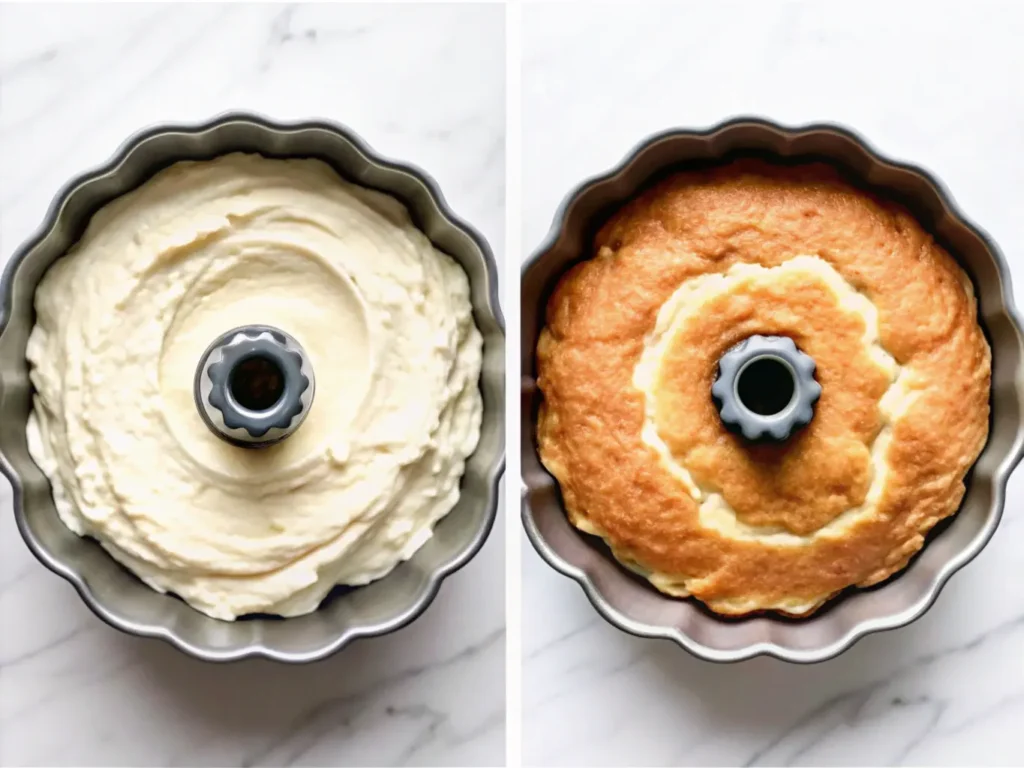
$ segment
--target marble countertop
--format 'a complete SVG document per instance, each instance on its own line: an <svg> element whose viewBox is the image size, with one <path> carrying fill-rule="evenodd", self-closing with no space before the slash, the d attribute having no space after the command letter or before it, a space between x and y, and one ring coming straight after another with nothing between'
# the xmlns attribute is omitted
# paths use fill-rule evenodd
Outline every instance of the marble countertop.
<svg viewBox="0 0 1024 768"><path fill-rule="evenodd" d="M625 5L523 7L523 245L528 251L542 240L561 197L580 180L614 165L645 135L670 126L707 126L739 113L761 114L789 124L829 119L857 128L884 153L928 166L945 181L966 213L992 234L1012 264L1019 305L1024 303L1024 217L1021 212L1024 171L1024 109L1017 77L1024 69L1024 8L1014 3L886 4L721 2L663 5L644 15ZM547 567L523 536L523 758L530 765L1024 765L1024 469L1010 482L1004 521L984 553L953 578L926 616L908 628L869 637L834 661L801 668L766 658L724 667L699 661L668 642L628 637L599 618L577 585Z"/></svg>
<svg viewBox="0 0 1024 768"><path fill-rule="evenodd" d="M482 230L502 260L504 205L504 10L501 6L195 5L30 6L0 5L0 258L5 259L38 226L54 192L71 176L107 159L128 134L153 122L199 120L230 108L257 110L282 119L322 116L348 123L383 155L415 162L435 176L454 210ZM14 527L8 483L0 480L0 765L251 765L402 764L493 765L504 760L504 534L499 523L478 558L446 582L433 606L414 624L386 638L362 641L324 662L296 668L255 661L220 666L195 662L161 642L125 637L93 617L69 585L34 561Z"/></svg>

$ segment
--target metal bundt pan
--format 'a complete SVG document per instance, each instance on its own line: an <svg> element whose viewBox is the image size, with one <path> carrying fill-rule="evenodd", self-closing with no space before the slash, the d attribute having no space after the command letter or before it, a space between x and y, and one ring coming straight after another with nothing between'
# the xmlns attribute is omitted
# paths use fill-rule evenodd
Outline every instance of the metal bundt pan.
<svg viewBox="0 0 1024 768"><path fill-rule="evenodd" d="M563 200L548 236L524 268L522 276L522 427L523 521L531 542L550 566L579 582L600 614L622 630L640 636L673 640L698 657L725 663L766 655L794 662L818 662L836 656L867 634L904 626L924 614L949 578L978 554L993 534L1001 516L1007 479L1024 452L1024 379L1021 325L1014 306L1007 263L991 239L961 215L948 191L932 174L916 166L886 159L848 129L824 123L791 129L759 118L737 118L704 131L672 130L645 139L616 169L582 183ZM923 550L902 573L871 589L849 589L808 619L795 620L766 615L740 619L719 619L694 601L665 596L617 564L602 543L577 531L567 520L556 481L542 468L536 448L536 419L540 397L535 378L535 349L547 302L559 277L572 265L590 256L591 241L599 223L650 181L669 170L717 162L747 152L782 159L825 160L839 167L862 185L905 204L962 265L973 280L979 304L979 317L993 350L990 438L967 480L967 491L959 512L934 530Z"/></svg>
<svg viewBox="0 0 1024 768"><path fill-rule="evenodd" d="M381 158L348 128L319 120L282 124L252 113L228 113L198 125L157 125L130 137L107 163L70 181L56 196L39 231L13 254L0 281L0 468L12 483L16 523L30 549L43 564L72 583L88 606L109 625L131 634L163 638L193 656L216 662L259 656L287 662L307 662L329 655L355 639L395 631L418 617L435 597L443 579L468 562L483 544L496 518L498 483L504 467L504 323L498 300L496 263L484 238L452 213L433 178L414 166ZM79 537L65 527L55 511L48 480L28 455L25 430L33 395L24 351L34 320L33 296L45 270L81 236L90 217L107 202L139 186L159 170L181 160L201 160L236 151L254 152L271 157L317 157L354 182L392 195L406 204L415 222L439 249L457 259L469 276L475 321L484 337L484 358L480 384L485 407L479 445L467 463L458 504L435 528L433 537L415 556L379 581L354 589L337 588L314 613L294 618L254 617L230 623L209 618L175 597L154 592L108 556L94 540Z"/></svg>

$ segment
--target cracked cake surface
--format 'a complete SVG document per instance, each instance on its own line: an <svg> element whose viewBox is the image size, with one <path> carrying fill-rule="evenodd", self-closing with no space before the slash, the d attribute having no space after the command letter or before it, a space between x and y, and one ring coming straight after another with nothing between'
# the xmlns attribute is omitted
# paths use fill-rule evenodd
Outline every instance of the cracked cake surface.
<svg viewBox="0 0 1024 768"><path fill-rule="evenodd" d="M538 385L543 395L537 426L541 460L558 481L571 523L606 540L617 558L667 594L696 597L717 613L735 615L768 610L807 616L844 587L873 585L905 567L933 525L958 510L966 476L989 434L990 349L979 325L971 281L953 259L902 207L849 185L833 167L821 164L786 166L745 159L712 169L676 174L644 192L616 212L596 235L592 256L564 275L551 298L537 350ZM822 392L812 423L781 445L751 444L723 427L710 393L721 355L754 334L788 336L814 360Z"/></svg>

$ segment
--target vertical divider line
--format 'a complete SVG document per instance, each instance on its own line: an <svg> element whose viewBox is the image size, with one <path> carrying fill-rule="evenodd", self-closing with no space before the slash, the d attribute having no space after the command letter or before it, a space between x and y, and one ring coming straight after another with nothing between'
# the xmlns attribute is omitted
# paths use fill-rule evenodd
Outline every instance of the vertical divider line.
<svg viewBox="0 0 1024 768"><path fill-rule="evenodd" d="M504 287L506 326L506 467L504 496L506 535L506 765L519 767L522 763L522 609L521 600L522 574L520 508L521 494L520 427L520 399L519 395L521 311L519 290L522 259L522 199L521 188L522 166L522 122L521 50L522 5L520 0L507 0L505 7L506 96L505 263Z"/></svg>

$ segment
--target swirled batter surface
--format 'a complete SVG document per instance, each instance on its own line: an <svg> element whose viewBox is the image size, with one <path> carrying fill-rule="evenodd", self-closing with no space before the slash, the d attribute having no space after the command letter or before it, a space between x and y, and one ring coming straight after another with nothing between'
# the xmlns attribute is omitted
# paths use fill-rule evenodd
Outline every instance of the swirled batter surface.
<svg viewBox="0 0 1024 768"><path fill-rule="evenodd" d="M28 432L31 454L51 479L57 510L72 531L95 537L112 555L157 590L173 592L210 616L227 619L258 611L290 616L312 611L335 584L363 584L384 575L426 542L435 522L455 506L465 462L478 440L482 409L479 387L482 339L472 320L467 276L452 259L436 250L397 200L346 182L317 160L275 160L235 153L206 163L178 163L96 213L79 243L46 273L35 295L37 319L26 350L36 391ZM318 388L310 414L295 434L269 449L249 450L222 442L205 427L193 401L193 375L204 349L221 333L244 324L274 325L293 335L309 354Z"/></svg>

